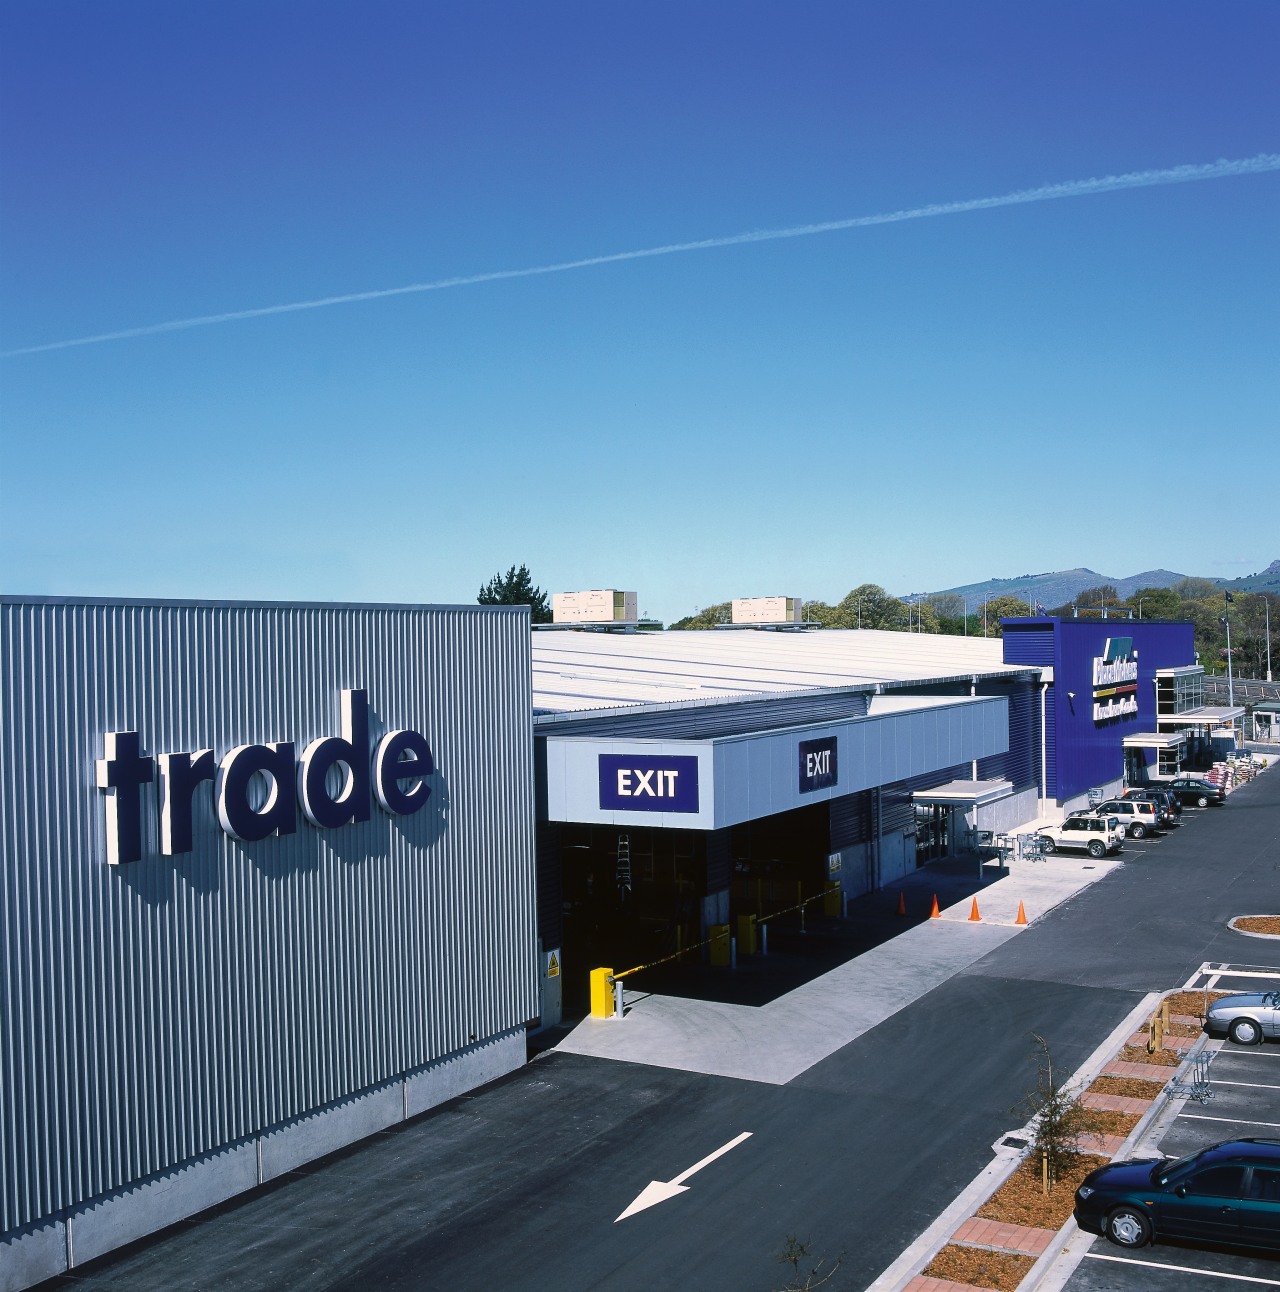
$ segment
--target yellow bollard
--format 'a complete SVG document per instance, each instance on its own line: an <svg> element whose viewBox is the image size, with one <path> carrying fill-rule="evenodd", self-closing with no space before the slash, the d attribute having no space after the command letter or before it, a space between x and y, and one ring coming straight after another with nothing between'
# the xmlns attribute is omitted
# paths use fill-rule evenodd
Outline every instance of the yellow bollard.
<svg viewBox="0 0 1280 1292"><path fill-rule="evenodd" d="M709 925L708 934L710 941L710 962L713 966L728 967L730 963L730 925L726 924Z"/></svg>
<svg viewBox="0 0 1280 1292"><path fill-rule="evenodd" d="M593 1018L608 1018L613 1016L615 1007L613 986L611 981L613 972L611 968L595 968L590 973L590 1013Z"/></svg>
<svg viewBox="0 0 1280 1292"><path fill-rule="evenodd" d="M757 955L757 921L755 915L741 914L738 917L738 941L740 953L744 955Z"/></svg>

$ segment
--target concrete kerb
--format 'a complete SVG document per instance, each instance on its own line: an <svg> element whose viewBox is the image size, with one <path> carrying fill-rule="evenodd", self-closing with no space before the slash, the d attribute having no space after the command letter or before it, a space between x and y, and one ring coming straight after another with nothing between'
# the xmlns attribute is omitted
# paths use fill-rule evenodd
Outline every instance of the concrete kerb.
<svg viewBox="0 0 1280 1292"><path fill-rule="evenodd" d="M1013 1173L1024 1157L1025 1150L1006 1148L998 1141L993 1150L996 1156L908 1248L869 1285L868 1292L901 1292L946 1243L960 1222L970 1217ZM1090 1084L1133 1032L1140 1021L1150 1016L1162 993L1151 992L1126 1016L1069 1079L1067 1084L1081 1088ZM1004 1133L1001 1140L1011 1136L1031 1138L1030 1133L1023 1128ZM1067 1241L1060 1230L1059 1237L1050 1249L1055 1255L1062 1250L1059 1241ZM1041 1257L1026 1278L1031 1278L1045 1258ZM1033 1286L1024 1280L1020 1292ZM1064 1231L1075 1222L1068 1221Z"/></svg>
<svg viewBox="0 0 1280 1292"><path fill-rule="evenodd" d="M1018 1292L1060 1292L1085 1256L1096 1235L1077 1229L1073 1218L1068 1218L1052 1244L1040 1257L1019 1286ZM1187 1095L1170 1097L1162 1092L1136 1125L1126 1140L1112 1156L1112 1161L1139 1155L1145 1142L1160 1140L1188 1101ZM1202 1034L1178 1067L1171 1070L1171 1078L1183 1076L1191 1068L1193 1059L1208 1044L1208 1037Z"/></svg>

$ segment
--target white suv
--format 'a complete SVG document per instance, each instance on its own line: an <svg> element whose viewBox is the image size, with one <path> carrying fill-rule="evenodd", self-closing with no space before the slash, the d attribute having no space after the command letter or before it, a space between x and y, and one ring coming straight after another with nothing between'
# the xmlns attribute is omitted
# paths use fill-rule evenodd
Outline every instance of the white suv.
<svg viewBox="0 0 1280 1292"><path fill-rule="evenodd" d="M1042 840L1045 851L1076 850L1087 852L1091 857L1100 858L1110 852L1120 850L1123 833L1114 817L1092 816L1071 816L1060 825L1045 827L1037 832Z"/></svg>
<svg viewBox="0 0 1280 1292"><path fill-rule="evenodd" d="M1125 829L1126 838L1139 839L1160 829L1160 810L1154 802L1137 799L1113 799L1100 804L1093 810L1096 815L1117 817Z"/></svg>

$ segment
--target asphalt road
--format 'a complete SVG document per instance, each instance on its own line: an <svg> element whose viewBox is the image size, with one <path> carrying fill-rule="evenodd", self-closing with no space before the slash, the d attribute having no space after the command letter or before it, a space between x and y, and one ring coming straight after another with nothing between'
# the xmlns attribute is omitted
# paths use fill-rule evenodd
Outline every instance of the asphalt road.
<svg viewBox="0 0 1280 1292"><path fill-rule="evenodd" d="M1035 1078L1030 1032L1042 1032L1064 1074L1077 1067L1147 991L1180 985L1204 960L1256 961L1272 947L1226 930L1229 915L1275 911L1280 888L1280 771L1272 771L1237 792L1224 807L1186 813L1182 829L1127 850L1125 865L977 964L780 1088L551 1052L496 1084L57 1281L70 1289L450 1288L763 1290L781 1286L789 1271L775 1259L789 1233L811 1240L815 1253L845 1257L832 1289L864 1289L989 1161L991 1144L1025 1117L1013 1109ZM744 1132L751 1136L686 1180L687 1191L618 1223L615 1219L650 1181L669 1181Z"/></svg>

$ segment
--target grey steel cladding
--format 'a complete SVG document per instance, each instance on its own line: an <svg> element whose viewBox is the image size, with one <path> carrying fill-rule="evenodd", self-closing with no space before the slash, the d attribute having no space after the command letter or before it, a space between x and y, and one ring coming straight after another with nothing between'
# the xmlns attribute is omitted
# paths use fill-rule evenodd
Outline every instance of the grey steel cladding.
<svg viewBox="0 0 1280 1292"><path fill-rule="evenodd" d="M0 999L0 1233L407 1073L522 1023L537 1013L529 632L527 611L468 607L327 606L105 601L0 597L0 963L5 967ZM93 781L107 731L137 731L149 754L291 739L297 746L337 733L341 689L365 688L374 732L410 726L426 736L436 759L432 797L415 816L394 817L374 809L370 819L325 832L300 819L296 833L245 844L219 830L206 793L197 809L193 852L161 857L155 838L154 786L146 788L149 836L141 862L107 866L102 794Z"/></svg>

